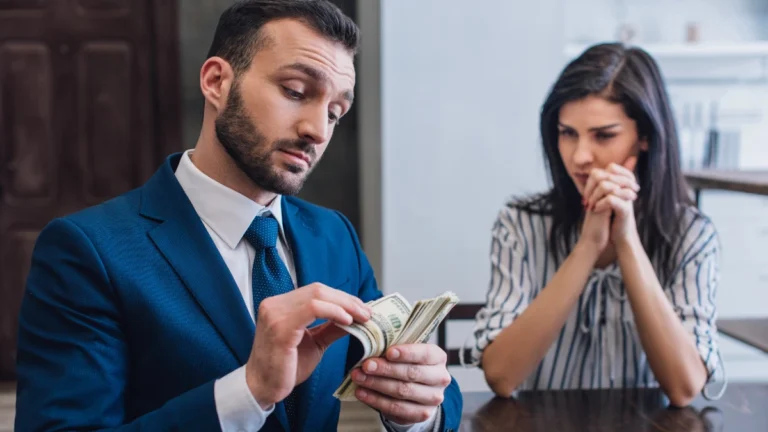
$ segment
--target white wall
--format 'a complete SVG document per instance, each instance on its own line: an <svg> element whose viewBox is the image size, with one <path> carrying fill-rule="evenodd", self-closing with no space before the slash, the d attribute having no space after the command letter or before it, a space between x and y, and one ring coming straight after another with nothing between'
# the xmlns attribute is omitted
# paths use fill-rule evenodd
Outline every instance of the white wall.
<svg viewBox="0 0 768 432"><path fill-rule="evenodd" d="M538 108L564 63L563 49L566 41L576 41L582 32L591 38L612 40L617 21L607 13L611 0L517 2L506 0L485 0L469 3L464 0L365 0L358 3L363 39L359 67L362 229L365 248L384 293L401 292L413 301L452 289L465 302L483 302L489 277L490 227L508 195L541 191L547 184L538 135ZM723 354L729 364L757 364L737 379L757 378L754 371L763 367L765 357L739 345ZM759 38L766 33L755 25L746 26L740 17L720 26L719 41L731 38ZM488 389L479 370L451 370L464 391ZM731 16L768 10L761 0L730 0ZM648 28L659 16L660 0L652 0L647 7L636 6L634 16L643 16ZM459 346L472 324L449 325L449 345ZM701 0L705 5L696 11L711 10L702 23L716 22L723 0ZM669 0L677 21L683 23L693 0ZM671 31L663 30L657 36L668 39ZM641 0L626 1L639 6Z"/></svg>
<svg viewBox="0 0 768 432"><path fill-rule="evenodd" d="M403 291L413 298L436 295L445 290L455 290L465 302L483 299L486 290L491 225L506 195L540 190L546 185L540 154L537 111L560 66L560 50L564 42L554 12L560 9L560 0L549 0L522 7L506 0L489 0L470 8L464 0L402 1L391 0L381 2L381 62L382 150L383 272L380 276L386 292Z"/></svg>
<svg viewBox="0 0 768 432"><path fill-rule="evenodd" d="M679 27L681 39L688 20L700 21L704 40L752 40L768 34L760 25L768 21L768 2L755 0L599 0L523 2L484 0L469 4L463 0L384 0L359 2L363 42L360 60L361 106L361 170L363 177L363 238L384 290L406 292L412 298L434 295L451 288L465 301L479 301L485 293L488 271L489 230L497 212L508 195L542 190L547 185L538 136L538 109L548 89L566 60L562 53L566 41L613 39L623 3L624 15L649 40L671 40Z"/></svg>
<svg viewBox="0 0 768 432"><path fill-rule="evenodd" d="M538 108L562 65L563 32L561 0L544 0L537 3L488 0L470 6L463 0L385 0L359 3L363 36L359 73L361 108L361 160L364 245L384 292L402 292L411 300L430 297L451 289L465 302L483 301L489 277L490 228L507 195L544 190L546 181L538 136ZM464 389L472 389L471 381L485 387L477 370L473 376L459 381ZM381 51L377 59L369 50L376 40ZM451 338L457 345L468 330L463 329ZM379 13L378 29L374 18Z"/></svg>
<svg viewBox="0 0 768 432"><path fill-rule="evenodd" d="M617 28L620 23L626 23L636 30L636 41L641 43L656 42L685 42L686 28L689 22L698 22L701 41L732 42L754 40L768 40L768 3L764 0L577 0L564 3L566 15L565 26L567 40L575 42L592 42L602 40L613 40L617 38Z"/></svg>

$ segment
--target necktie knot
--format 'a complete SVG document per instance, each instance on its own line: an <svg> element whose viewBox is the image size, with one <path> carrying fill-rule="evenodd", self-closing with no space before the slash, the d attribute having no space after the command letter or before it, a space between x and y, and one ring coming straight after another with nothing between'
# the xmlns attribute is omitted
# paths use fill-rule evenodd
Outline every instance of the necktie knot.
<svg viewBox="0 0 768 432"><path fill-rule="evenodd" d="M276 219L270 215L266 216L256 216L246 231L245 237L255 249L265 249L277 247L276 245L278 234L278 223Z"/></svg>

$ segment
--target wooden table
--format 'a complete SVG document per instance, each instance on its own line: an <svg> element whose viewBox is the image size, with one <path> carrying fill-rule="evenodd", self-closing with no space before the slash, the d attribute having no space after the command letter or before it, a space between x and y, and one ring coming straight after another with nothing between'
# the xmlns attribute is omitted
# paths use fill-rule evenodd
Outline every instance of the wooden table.
<svg viewBox="0 0 768 432"><path fill-rule="evenodd" d="M767 353L768 353L768 318L759 318L757 319L721 319L717 320L717 324L718 330L722 333L742 342L755 347Z"/></svg>
<svg viewBox="0 0 768 432"><path fill-rule="evenodd" d="M666 399L659 390L588 390L523 392L515 399L494 398L491 393L464 393L464 407L460 431L473 432L498 431L589 432L647 432L651 431L720 432L768 432L768 384L730 384L724 396L718 401L710 402L699 396L691 406L681 409L668 407Z"/></svg>
<svg viewBox="0 0 768 432"><path fill-rule="evenodd" d="M722 190L754 194L768 196L768 171L758 171L742 170L734 171L712 170L702 170L685 172L685 178L695 193L697 203L699 202L700 192L703 190Z"/></svg>

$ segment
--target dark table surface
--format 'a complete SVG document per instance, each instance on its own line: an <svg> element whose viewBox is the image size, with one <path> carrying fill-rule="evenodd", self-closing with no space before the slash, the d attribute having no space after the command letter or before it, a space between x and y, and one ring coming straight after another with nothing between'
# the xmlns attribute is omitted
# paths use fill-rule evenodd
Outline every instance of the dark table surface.
<svg viewBox="0 0 768 432"><path fill-rule="evenodd" d="M688 407L681 409L669 407L667 400L659 390L589 390L522 392L514 399L495 398L492 393L465 393L463 414L460 431L483 432L487 431L596 432L684 431L699 432L768 432L768 383L756 384L731 383L719 401L708 401L700 396Z"/></svg>
<svg viewBox="0 0 768 432"><path fill-rule="evenodd" d="M742 342L762 350L768 354L768 318L758 318L754 319L718 319L717 324L718 330L722 333L727 335Z"/></svg>
<svg viewBox="0 0 768 432"><path fill-rule="evenodd" d="M768 195L768 171L759 171L737 170L730 171L728 170L709 170L691 171L685 172L685 177L689 184L693 189L700 190L714 189L715 190L724 190L762 195Z"/></svg>

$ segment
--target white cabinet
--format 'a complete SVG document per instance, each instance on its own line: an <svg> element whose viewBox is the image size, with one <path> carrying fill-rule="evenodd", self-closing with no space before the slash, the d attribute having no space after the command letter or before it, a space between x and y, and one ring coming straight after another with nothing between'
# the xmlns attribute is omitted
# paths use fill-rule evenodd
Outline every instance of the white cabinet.
<svg viewBox="0 0 768 432"><path fill-rule="evenodd" d="M700 206L703 212L711 218L718 231L722 246L721 271L721 280L717 299L720 318L763 317L768 316L768 197L722 191L703 191L700 200Z"/></svg>

